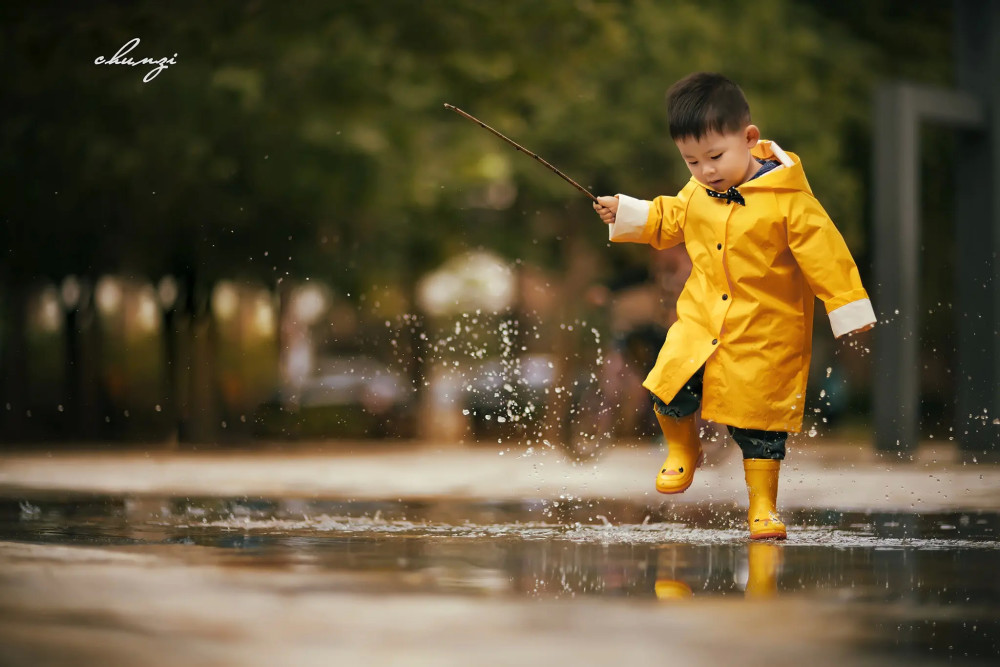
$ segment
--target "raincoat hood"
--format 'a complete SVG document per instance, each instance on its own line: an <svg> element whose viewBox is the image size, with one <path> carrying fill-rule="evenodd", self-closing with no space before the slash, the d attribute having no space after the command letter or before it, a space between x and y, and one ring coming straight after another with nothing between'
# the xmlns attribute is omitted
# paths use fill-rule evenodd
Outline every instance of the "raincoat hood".
<svg viewBox="0 0 1000 667"><path fill-rule="evenodd" d="M762 139L750 152L756 158L768 160L776 160L782 165L761 176L746 182L737 187L741 190L752 190L765 189L789 191L799 191L812 195L812 191L799 158L796 154L785 151L772 141Z"/></svg>

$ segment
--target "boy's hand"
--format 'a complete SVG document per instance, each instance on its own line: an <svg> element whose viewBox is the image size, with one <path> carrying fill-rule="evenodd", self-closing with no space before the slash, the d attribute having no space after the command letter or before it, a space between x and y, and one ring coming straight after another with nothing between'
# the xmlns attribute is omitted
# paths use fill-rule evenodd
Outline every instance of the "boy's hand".
<svg viewBox="0 0 1000 667"><path fill-rule="evenodd" d="M849 337L854 335L868 331L874 328L874 324L869 324L862 327L847 333L846 335Z"/></svg>
<svg viewBox="0 0 1000 667"><path fill-rule="evenodd" d="M607 224L614 224L616 219L616 215L619 203L617 196L603 196L597 198L597 201L593 203L593 207L600 217L603 222Z"/></svg>

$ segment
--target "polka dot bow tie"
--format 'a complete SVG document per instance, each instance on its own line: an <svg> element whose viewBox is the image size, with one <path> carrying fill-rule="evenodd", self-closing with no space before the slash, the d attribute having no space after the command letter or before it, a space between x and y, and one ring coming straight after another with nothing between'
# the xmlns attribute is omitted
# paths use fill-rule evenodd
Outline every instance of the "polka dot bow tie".
<svg viewBox="0 0 1000 667"><path fill-rule="evenodd" d="M742 194L741 194L735 186L729 188L726 192L717 192L710 189L706 189L707 194L711 197L726 200L727 205L734 202L740 205L746 206L745 200Z"/></svg>

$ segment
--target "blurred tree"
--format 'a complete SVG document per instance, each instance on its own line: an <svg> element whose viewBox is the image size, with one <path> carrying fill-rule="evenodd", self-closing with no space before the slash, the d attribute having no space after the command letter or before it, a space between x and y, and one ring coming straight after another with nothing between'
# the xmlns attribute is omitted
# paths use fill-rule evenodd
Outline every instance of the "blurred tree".
<svg viewBox="0 0 1000 667"><path fill-rule="evenodd" d="M357 303L371 293L411 289L418 276L459 250L483 245L561 273L571 265L565 241L570 234L597 248L607 241L585 197L487 133L442 109L445 101L462 107L534 150L601 194L622 191L644 198L677 191L688 175L666 133L664 93L671 82L695 69L724 71L744 87L763 133L804 158L814 188L855 249L863 247L869 101L878 78L904 70L940 80L948 46L945 10L895 14L890 3L850 3L835 12L822 3L779 0L749 4L707 0L567 1L486 3L469 0L430 2L342 0L330 2L170 3L9 4L0 9L5 109L0 122L0 282L10 296L35 279L118 272L139 277L177 276L187 293L184 310L204 313L211 285L221 277L262 281L321 279ZM177 54L176 63L145 84L146 67L96 66L135 36L142 40L129 56L159 58ZM645 263L641 249L616 247L612 251ZM8 297L9 321L19 321L18 299ZM917 53L901 35L922 37ZM598 254L592 279L604 271Z"/></svg>
<svg viewBox="0 0 1000 667"><path fill-rule="evenodd" d="M265 280L318 274L355 293L375 280L407 277L466 245L486 244L551 262L535 220L579 216L591 224L586 200L493 138L443 111L444 100L467 108L602 192L621 188L645 196L675 190L687 176L665 133L663 97L668 84L695 68L726 71L744 86L763 132L804 155L817 188L856 246L861 244L862 187L843 138L852 127L867 127L870 87L911 42L876 43L888 34L934 35L920 62L938 79L943 43L940 13L897 16L861 8L835 21L813 6L780 1L734 7L725 2L514 2L498 7L476 2L346 2L180 7L155 3L101 3L86 7L6 7L1 42L11 62L2 74L9 101L2 123L6 277L129 270L150 275L196 272L208 280L237 273ZM157 58L178 53L177 62L148 83L140 81L148 69L93 65L136 35L144 39L130 55Z"/></svg>

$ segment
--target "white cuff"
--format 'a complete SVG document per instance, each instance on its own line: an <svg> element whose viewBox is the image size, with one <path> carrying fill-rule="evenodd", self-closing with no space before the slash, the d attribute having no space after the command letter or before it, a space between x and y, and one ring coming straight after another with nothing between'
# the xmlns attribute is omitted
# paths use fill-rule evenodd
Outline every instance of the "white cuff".
<svg viewBox="0 0 1000 667"><path fill-rule="evenodd" d="M626 195L618 194L619 205L616 215L616 222L609 225L609 240L619 242L643 242L642 238L649 212L650 202L633 198Z"/></svg>
<svg viewBox="0 0 1000 667"><path fill-rule="evenodd" d="M871 324L875 324L877 320L870 299L859 299L838 308L828 313L833 333L836 338Z"/></svg>

